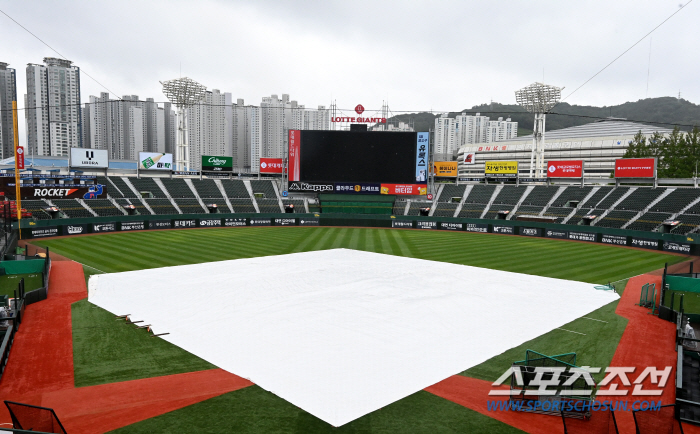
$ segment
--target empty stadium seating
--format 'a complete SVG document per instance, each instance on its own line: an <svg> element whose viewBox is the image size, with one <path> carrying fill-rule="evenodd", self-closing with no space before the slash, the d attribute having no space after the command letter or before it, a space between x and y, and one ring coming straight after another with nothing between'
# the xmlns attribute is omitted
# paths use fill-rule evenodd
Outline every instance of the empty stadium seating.
<svg viewBox="0 0 700 434"><path fill-rule="evenodd" d="M569 202L575 201L580 203L591 191L594 188L592 187L567 186L561 194L552 202L551 206L561 208L565 207Z"/></svg>
<svg viewBox="0 0 700 434"><path fill-rule="evenodd" d="M204 209L198 200L193 198L182 198L178 197L173 199L184 215L185 214L193 214L208 213L209 211Z"/></svg>
<svg viewBox="0 0 700 434"><path fill-rule="evenodd" d="M676 213L681 211L681 210L700 197L700 189L688 188L676 188L675 190L655 204L650 210L656 212L663 212Z"/></svg>
<svg viewBox="0 0 700 434"><path fill-rule="evenodd" d="M21 200L21 207L25 209L32 214L32 218L33 217L41 220L50 219L52 217L43 210L49 206L45 201L41 200Z"/></svg>
<svg viewBox="0 0 700 434"><path fill-rule="evenodd" d="M597 219L595 222L595 226L615 228L620 228L639 212L635 211L617 210L611 210L605 217Z"/></svg>
<svg viewBox="0 0 700 434"><path fill-rule="evenodd" d="M436 207L435 212L434 210L433 216L442 217L453 217L456 210L460 203L453 202L449 203L443 202L439 202Z"/></svg>
<svg viewBox="0 0 700 434"><path fill-rule="evenodd" d="M294 205L295 212L298 213L303 213L307 212L305 210L304 201L299 199L283 199L283 208L288 205Z"/></svg>
<svg viewBox="0 0 700 434"><path fill-rule="evenodd" d="M187 184L185 180L180 178L163 178L160 180L172 198L191 198L195 196L191 189Z"/></svg>
<svg viewBox="0 0 700 434"><path fill-rule="evenodd" d="M474 185L471 191L465 200L465 202L470 204L475 203L484 204L488 204L491 198L496 187L495 185L480 185Z"/></svg>
<svg viewBox="0 0 700 434"><path fill-rule="evenodd" d="M526 205L522 205L517 209L516 213L518 214L529 215L539 215L539 214L544 208L544 206Z"/></svg>
<svg viewBox="0 0 700 434"><path fill-rule="evenodd" d="M134 198L130 199L122 198L116 198L115 200L120 206L124 207L129 205L133 205L136 209L138 214L143 215L151 215L151 213L143 204L139 199Z"/></svg>
<svg viewBox="0 0 700 434"><path fill-rule="evenodd" d="M234 213L255 213L256 210L250 198L230 198L229 200L233 208Z"/></svg>
<svg viewBox="0 0 700 434"><path fill-rule="evenodd" d="M75 199L52 199L51 202L61 210L66 215L71 218L87 218L94 217L92 213L91 213L84 207Z"/></svg>
<svg viewBox="0 0 700 434"><path fill-rule="evenodd" d="M250 195L244 184L242 180L230 180L222 179L221 182L226 194L230 198L250 198Z"/></svg>
<svg viewBox="0 0 700 434"><path fill-rule="evenodd" d="M636 220L626 227L626 229L635 230L648 231L652 231L655 229L671 216L671 214L667 212L647 212L641 216Z"/></svg>
<svg viewBox="0 0 700 434"><path fill-rule="evenodd" d="M154 198L164 198L165 195L160 187L156 183L153 179L149 178L138 178L130 177L129 180L139 193L144 197L149 197L146 193L150 193Z"/></svg>
<svg viewBox="0 0 700 434"><path fill-rule="evenodd" d="M252 190L254 194L260 194L260 193L264 194L264 198L269 199L276 198L277 196L271 180L251 180L250 182Z"/></svg>
<svg viewBox="0 0 700 434"><path fill-rule="evenodd" d="M270 198L257 198L256 200L259 209L261 213L278 213L282 212L280 208L278 200L275 197L274 199Z"/></svg>
<svg viewBox="0 0 700 434"><path fill-rule="evenodd" d="M417 216L420 215L420 209L428 207L427 208L431 207L432 203L431 202L417 201L412 201L407 215Z"/></svg>
<svg viewBox="0 0 700 434"><path fill-rule="evenodd" d="M202 199L207 198L223 198L222 194L220 190L213 179L204 179L200 180L196 179L192 179L191 181L196 190L198 194ZM166 186L169 190L171 189Z"/></svg>
<svg viewBox="0 0 700 434"><path fill-rule="evenodd" d="M179 214L176 208L175 209L169 199L165 198L151 198L149 199L143 199L149 206L155 214L160 215L175 214Z"/></svg>
<svg viewBox="0 0 700 434"><path fill-rule="evenodd" d="M657 197L665 191L665 189L652 188L646 187L639 187L623 200L615 206L615 210L632 210L641 211L648 207Z"/></svg>
<svg viewBox="0 0 700 434"><path fill-rule="evenodd" d="M535 186L525 198L522 203L522 205L535 205L543 207L551 200L554 194L558 191L559 187L557 186Z"/></svg>
<svg viewBox="0 0 700 434"><path fill-rule="evenodd" d="M466 218L480 218L483 212L485 205L477 204L471 204L465 203L459 213L457 217Z"/></svg>
<svg viewBox="0 0 700 434"><path fill-rule="evenodd" d="M106 199L91 199L89 200L85 200L85 203L99 216L110 216L125 215L122 211L114 206L114 205L110 200Z"/></svg>
<svg viewBox="0 0 700 434"><path fill-rule="evenodd" d="M460 201L463 195L466 185L445 184L439 198L439 202L452 202L452 198L459 198L458 202Z"/></svg>
<svg viewBox="0 0 700 434"><path fill-rule="evenodd" d="M108 190L108 194L113 197L124 197L128 198L137 197L133 191L120 176L111 176L107 179L109 179L118 190L113 192L118 194L112 194L112 191Z"/></svg>

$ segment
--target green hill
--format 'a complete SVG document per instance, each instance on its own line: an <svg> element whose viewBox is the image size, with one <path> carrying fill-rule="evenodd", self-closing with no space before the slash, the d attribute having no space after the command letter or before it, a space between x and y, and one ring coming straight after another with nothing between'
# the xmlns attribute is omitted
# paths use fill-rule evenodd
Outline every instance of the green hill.
<svg viewBox="0 0 700 434"><path fill-rule="evenodd" d="M700 105L694 104L686 100L672 97L660 97L643 99L636 102L628 102L619 105L598 107L590 106L571 105L567 103L559 103L546 118L546 130L553 130L590 123L602 118L613 117L670 128L675 124L700 126ZM510 118L519 124L519 135L531 134L533 127L533 116L518 105L506 105L494 102L490 104L482 104L457 112L450 112L448 116L453 117L463 112L473 114L478 112L495 120L499 117ZM395 116L390 119L405 122L413 118L416 131L428 131L434 127L434 120L440 114L422 113L403 114ZM688 130L692 127L680 126L684 130Z"/></svg>

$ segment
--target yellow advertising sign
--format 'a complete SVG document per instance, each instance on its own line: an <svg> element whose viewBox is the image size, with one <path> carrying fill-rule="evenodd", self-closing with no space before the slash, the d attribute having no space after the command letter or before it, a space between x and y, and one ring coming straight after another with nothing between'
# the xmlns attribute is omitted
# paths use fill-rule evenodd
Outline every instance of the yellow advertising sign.
<svg viewBox="0 0 700 434"><path fill-rule="evenodd" d="M518 169L518 161L486 161L485 164L485 175L495 177L517 177Z"/></svg>
<svg viewBox="0 0 700 434"><path fill-rule="evenodd" d="M458 170L458 163L455 161L450 161L448 162L434 162L433 169L433 173L438 177L457 177Z"/></svg>

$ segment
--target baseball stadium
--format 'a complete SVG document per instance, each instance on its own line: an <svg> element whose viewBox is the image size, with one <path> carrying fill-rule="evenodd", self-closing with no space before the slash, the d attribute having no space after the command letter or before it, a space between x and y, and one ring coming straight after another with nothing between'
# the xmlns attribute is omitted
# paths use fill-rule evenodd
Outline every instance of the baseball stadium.
<svg viewBox="0 0 700 434"><path fill-rule="evenodd" d="M421 156L422 133L397 133L289 131L289 157L280 176L242 177L233 173L187 174L158 170L165 157L144 156L139 173L119 171L3 174L4 216L0 270L0 397L0 431L23 433L519 433L700 433L700 358L694 326L700 326L700 236L700 188L659 185L646 179L557 179L523 181L503 175L477 182L434 182ZM372 163L388 156L366 157L375 140L396 154L390 168ZM362 159L353 161L348 150L367 145Z"/></svg>

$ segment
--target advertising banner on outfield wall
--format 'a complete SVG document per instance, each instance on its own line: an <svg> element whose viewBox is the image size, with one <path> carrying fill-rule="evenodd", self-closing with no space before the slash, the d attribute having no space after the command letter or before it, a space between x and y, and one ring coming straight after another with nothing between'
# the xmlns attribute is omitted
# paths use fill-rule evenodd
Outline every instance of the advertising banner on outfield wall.
<svg viewBox="0 0 700 434"><path fill-rule="evenodd" d="M199 219L199 227L220 227L222 226L222 222L220 218L206 218L204 219Z"/></svg>
<svg viewBox="0 0 700 434"><path fill-rule="evenodd" d="M272 220L268 218L267 219L259 218L251 218L249 224L251 226L271 226L272 222Z"/></svg>
<svg viewBox="0 0 700 434"><path fill-rule="evenodd" d="M222 172L233 172L233 157L217 156L211 156L201 155L201 171Z"/></svg>
<svg viewBox="0 0 700 434"><path fill-rule="evenodd" d="M30 233L32 238L36 238L49 237L58 236L58 227L52 226L53 227L31 228Z"/></svg>
<svg viewBox="0 0 700 434"><path fill-rule="evenodd" d="M627 237L625 236L603 234L601 240L601 242L605 244L609 244L625 246L627 245Z"/></svg>
<svg viewBox="0 0 700 434"><path fill-rule="evenodd" d="M427 195L427 189L426 185L422 184L381 184L381 194L394 195Z"/></svg>
<svg viewBox="0 0 700 434"><path fill-rule="evenodd" d="M656 158L630 158L628 159L617 159L615 162L615 169L614 174L615 178L655 178L656 174L656 165L657 161Z"/></svg>
<svg viewBox="0 0 700 434"><path fill-rule="evenodd" d="M334 192L337 193L370 194L380 194L381 184L377 183L347 183L344 182L340 183L334 183L335 188Z"/></svg>
<svg viewBox="0 0 700 434"><path fill-rule="evenodd" d="M301 218L299 222L300 227L301 226L319 226L320 222L318 218Z"/></svg>
<svg viewBox="0 0 700 434"><path fill-rule="evenodd" d="M596 242L596 233L582 232L577 232L569 231L568 235L568 239L573 240L592 242Z"/></svg>
<svg viewBox="0 0 700 434"><path fill-rule="evenodd" d="M300 181L300 130L289 130L288 141L288 178L290 182L295 181Z"/></svg>
<svg viewBox="0 0 700 434"><path fill-rule="evenodd" d="M88 232L88 225L86 224L70 224L72 225L67 225L63 226L63 229L62 234L65 235L74 235L87 234Z"/></svg>
<svg viewBox="0 0 700 434"><path fill-rule="evenodd" d="M224 226L229 227L236 227L245 226L247 225L246 218L225 218L224 221Z"/></svg>
<svg viewBox="0 0 700 434"><path fill-rule="evenodd" d="M429 132L417 132L417 139L416 166L415 170L416 180L417 183L427 183L429 168L428 162L429 158Z"/></svg>
<svg viewBox="0 0 700 434"><path fill-rule="evenodd" d="M465 230L469 232L489 233L488 232L488 224L474 223L467 223L465 226Z"/></svg>
<svg viewBox="0 0 700 434"><path fill-rule="evenodd" d="M455 161L449 161L447 162L434 162L433 167L433 172L436 177L457 177L458 169L458 163Z"/></svg>
<svg viewBox="0 0 700 434"><path fill-rule="evenodd" d="M664 242L662 247L664 251L682 253L686 254L690 254L691 250L691 244L684 244L673 242L668 242Z"/></svg>
<svg viewBox="0 0 700 434"><path fill-rule="evenodd" d="M184 220L178 219L179 220L174 220L174 225L172 226L176 229L181 228L192 228L197 227L197 221L194 219L188 219Z"/></svg>
<svg viewBox="0 0 700 434"><path fill-rule="evenodd" d="M92 226L92 232L95 233L113 232L117 230L116 227L116 222L107 222L105 223L93 223Z"/></svg>
<svg viewBox="0 0 700 434"><path fill-rule="evenodd" d="M463 223L444 222L440 222L439 226L441 230L451 230L462 231L463 229Z"/></svg>
<svg viewBox="0 0 700 434"><path fill-rule="evenodd" d="M129 221L127 222L121 222L121 231L146 230L146 222L144 221Z"/></svg>
<svg viewBox="0 0 700 434"><path fill-rule="evenodd" d="M313 183L301 182L297 181L295 182L290 182L288 186L288 191L293 192L304 192L327 193L334 193L334 184L330 183Z"/></svg>
<svg viewBox="0 0 700 434"><path fill-rule="evenodd" d="M546 230L545 233L545 237L550 238L563 239L567 239L568 237L568 232L566 231L554 230Z"/></svg>
<svg viewBox="0 0 700 434"><path fill-rule="evenodd" d="M493 228L492 232L494 233L503 234L514 234L514 227L510 226L498 226L494 225Z"/></svg>
<svg viewBox="0 0 700 434"><path fill-rule="evenodd" d="M534 228L520 227L519 230L519 234L525 236L529 236L540 237L542 229L540 228Z"/></svg>
<svg viewBox="0 0 700 434"><path fill-rule="evenodd" d="M658 250L659 244L659 240L649 239L645 238L631 237L629 246L654 250Z"/></svg>
<svg viewBox="0 0 700 434"><path fill-rule="evenodd" d="M548 161L547 174L547 178L579 178L583 177L583 160L568 160L566 161Z"/></svg>
<svg viewBox="0 0 700 434"><path fill-rule="evenodd" d="M392 228L413 228L413 223L412 221L392 220Z"/></svg>
<svg viewBox="0 0 700 434"><path fill-rule="evenodd" d="M70 148L69 167L86 168L108 168L109 162L108 150L79 148Z"/></svg>
<svg viewBox="0 0 700 434"><path fill-rule="evenodd" d="M485 177L506 178L513 178L517 177L518 171L518 161L485 161Z"/></svg>
<svg viewBox="0 0 700 434"><path fill-rule="evenodd" d="M416 228L419 229L437 229L437 222L433 221L416 221Z"/></svg>
<svg viewBox="0 0 700 434"><path fill-rule="evenodd" d="M165 153L139 152L138 170L154 170L171 171L173 168L172 154Z"/></svg>
<svg viewBox="0 0 700 434"><path fill-rule="evenodd" d="M150 220L149 223L149 229L171 229L172 227L172 221L170 220Z"/></svg>
<svg viewBox="0 0 700 434"><path fill-rule="evenodd" d="M292 226L296 225L296 219L294 218L275 218L274 223L275 226Z"/></svg>
<svg viewBox="0 0 700 434"><path fill-rule="evenodd" d="M262 173L279 174L283 174L283 158L266 158L260 157L260 172Z"/></svg>

